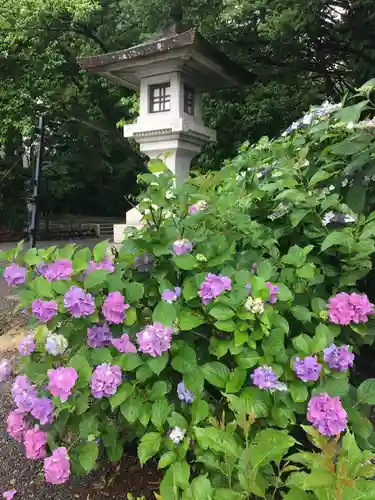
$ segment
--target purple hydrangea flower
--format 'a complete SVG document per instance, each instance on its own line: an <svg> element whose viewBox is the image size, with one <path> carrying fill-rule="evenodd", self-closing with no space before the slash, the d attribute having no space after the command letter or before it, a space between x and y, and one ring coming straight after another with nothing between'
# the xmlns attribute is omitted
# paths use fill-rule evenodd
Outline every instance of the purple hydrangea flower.
<svg viewBox="0 0 375 500"><path fill-rule="evenodd" d="M95 303L93 298L91 294L86 292L81 288L76 286L72 286L65 294L64 299L64 305L73 317L78 318L85 316L89 316L94 313L95 309Z"/></svg>
<svg viewBox="0 0 375 500"><path fill-rule="evenodd" d="M163 352L168 351L171 345L171 341L173 332L172 328L164 326L162 323L157 322L153 324L148 326L142 331L137 334L137 341L139 345L139 350L144 353L148 354L154 357L160 356Z"/></svg>
<svg viewBox="0 0 375 500"><path fill-rule="evenodd" d="M11 264L5 268L3 276L8 286L16 286L22 284L26 281L26 275L27 271L25 267L20 266L14 263Z"/></svg>
<svg viewBox="0 0 375 500"><path fill-rule="evenodd" d="M319 379L322 366L317 360L316 356L308 356L303 359L297 357L294 364L294 370L298 378L305 382L311 381L315 381Z"/></svg>
<svg viewBox="0 0 375 500"><path fill-rule="evenodd" d="M261 389L272 390L277 390L280 383L277 375L273 371L271 367L267 366L262 366L255 369L251 376L253 384L257 386Z"/></svg>
<svg viewBox="0 0 375 500"><path fill-rule="evenodd" d="M70 367L66 368L61 366L60 368L48 370L47 374L49 379L48 389L51 394L56 397L60 398L62 402L65 402L71 394L74 386L78 377L78 375L75 369Z"/></svg>
<svg viewBox="0 0 375 500"><path fill-rule="evenodd" d="M177 391L178 397L180 400L190 404L194 402L195 396L193 392L192 392L188 389L183 381L181 381L177 386Z"/></svg>
<svg viewBox="0 0 375 500"><path fill-rule="evenodd" d="M7 500L12 500L17 493L17 490L13 490L15 489L11 490L4 491L3 496L4 499Z"/></svg>
<svg viewBox="0 0 375 500"><path fill-rule="evenodd" d="M224 276L220 276L210 273L208 273L198 292L199 297L201 297L203 304L206 305L213 299L218 296L225 291L231 291L231 278Z"/></svg>
<svg viewBox="0 0 375 500"><path fill-rule="evenodd" d="M253 263L251 267L251 271L254 275L257 271L257 264L255 263Z"/></svg>
<svg viewBox="0 0 375 500"><path fill-rule="evenodd" d="M192 243L189 240L185 239L181 239L183 240L178 240L174 241L172 246L174 254L177 255L181 255L186 253L190 253L192 251L193 247Z"/></svg>
<svg viewBox="0 0 375 500"><path fill-rule="evenodd" d="M7 381L11 376L12 374L13 369L12 368L12 364L6 359L4 359L0 361L0 383Z"/></svg>
<svg viewBox="0 0 375 500"><path fill-rule="evenodd" d="M248 296L250 296L251 292L251 285L252 284L248 283L244 285L244 288L246 288L248 292Z"/></svg>
<svg viewBox="0 0 375 500"><path fill-rule="evenodd" d="M31 414L35 419L39 420L40 424L43 425L51 424L54 419L54 410L52 401L46 397L42 397L40 398L34 398L32 402Z"/></svg>
<svg viewBox="0 0 375 500"><path fill-rule="evenodd" d="M339 397L330 397L325 393L312 397L310 400L308 406L307 420L323 435L328 436L334 436L346 430L347 426L347 413L343 408Z"/></svg>
<svg viewBox="0 0 375 500"><path fill-rule="evenodd" d="M73 273L72 261L68 259L60 259L53 263L49 264L45 264L39 267L38 266L38 270L42 276L46 278L49 281L53 282L59 280L66 280L70 278Z"/></svg>
<svg viewBox="0 0 375 500"><path fill-rule="evenodd" d="M279 290L279 286L273 284L269 282L266 282L265 284L269 290L270 292L270 294L267 302L272 304L275 303L276 303Z"/></svg>
<svg viewBox="0 0 375 500"><path fill-rule="evenodd" d="M112 259L108 256L105 256L101 261L97 262L95 262L91 260L89 262L87 272L92 272L96 270L105 270L109 272L109 273L113 273L115 271L115 267Z"/></svg>
<svg viewBox="0 0 375 500"><path fill-rule="evenodd" d="M349 351L349 346L343 346L337 347L333 344L328 348L324 349L324 359L327 363L329 368L339 370L337 371L343 372L347 370L353 366L354 360L354 354Z"/></svg>
<svg viewBox="0 0 375 500"><path fill-rule="evenodd" d="M110 292L104 302L102 307L102 311L105 318L108 322L115 324L120 324L125 320L126 316L125 310L129 308L129 304L126 304L124 296L120 292L116 291L114 292Z"/></svg>
<svg viewBox="0 0 375 500"><path fill-rule="evenodd" d="M121 368L116 365L113 366L107 363L103 363L96 368L91 378L91 388L92 394L94 398L100 398L112 396L116 393L118 387L122 381L122 377Z"/></svg>
<svg viewBox="0 0 375 500"><path fill-rule="evenodd" d="M102 325L96 325L92 327L88 328L88 337L87 344L92 348L99 348L108 346L112 338L112 333L110 329L106 323Z"/></svg>
<svg viewBox="0 0 375 500"><path fill-rule="evenodd" d="M37 299L32 302L32 312L35 317L40 321L45 323L49 321L53 318L58 314L58 305L56 301L46 301L39 299Z"/></svg>
<svg viewBox="0 0 375 500"><path fill-rule="evenodd" d="M33 353L35 349L35 343L33 335L28 335L22 339L19 344L18 349L20 355L23 356L27 356Z"/></svg>
<svg viewBox="0 0 375 500"><path fill-rule="evenodd" d="M30 412L32 408L33 401L37 396L37 390L35 386L31 384L31 383L26 376L19 375L15 379L11 391L13 399L18 409L23 412Z"/></svg>
<svg viewBox="0 0 375 500"><path fill-rule="evenodd" d="M112 344L119 352L124 353L136 353L137 351L136 347L130 340L129 335L125 334L124 334L119 338L113 338L111 341Z"/></svg>
<svg viewBox="0 0 375 500"><path fill-rule="evenodd" d="M172 303L174 302L180 297L181 293L181 288L179 287L174 287L174 289L173 290L167 289L162 292L161 296L163 301L164 301L171 304Z"/></svg>
<svg viewBox="0 0 375 500"><path fill-rule="evenodd" d="M56 485L65 483L69 479L70 473L70 461L65 447L61 447L56 449L52 452L52 456L44 459L44 469L45 479L47 483L54 484Z"/></svg>
<svg viewBox="0 0 375 500"><path fill-rule="evenodd" d="M150 253L144 253L139 256L134 257L134 266L137 271L142 272L148 272L152 269L155 262L155 257Z"/></svg>

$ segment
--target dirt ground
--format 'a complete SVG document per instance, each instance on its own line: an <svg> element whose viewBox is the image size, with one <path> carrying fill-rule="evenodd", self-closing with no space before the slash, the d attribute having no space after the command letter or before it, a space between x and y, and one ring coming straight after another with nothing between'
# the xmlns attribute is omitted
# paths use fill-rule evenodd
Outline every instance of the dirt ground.
<svg viewBox="0 0 375 500"><path fill-rule="evenodd" d="M134 497L145 496L147 500L154 498L153 492L158 491L159 475L152 463L149 467L141 468L136 457L129 454L125 454L120 464L107 468L101 467L88 477L81 479L72 480L69 484L58 486L47 485L44 480L42 468L42 461L32 461L26 459L21 445L9 437L6 432L6 416L13 406L10 395L11 382L0 385L0 499L4 490L17 489L15 500L43 500L50 498L57 500L83 499L88 500L97 500L126 499L128 493L132 493ZM25 330L26 321L22 314L12 314L16 303L16 298L8 295L0 287L0 358L13 356L19 341Z"/></svg>

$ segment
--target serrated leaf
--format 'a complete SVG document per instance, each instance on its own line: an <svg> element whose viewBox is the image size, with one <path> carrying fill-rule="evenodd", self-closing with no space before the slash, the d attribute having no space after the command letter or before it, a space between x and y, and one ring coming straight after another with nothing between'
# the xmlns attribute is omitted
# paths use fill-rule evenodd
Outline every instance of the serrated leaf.
<svg viewBox="0 0 375 500"><path fill-rule="evenodd" d="M131 303L136 302L142 298L144 294L144 288L143 284L136 282L132 282L125 286L126 294L126 300Z"/></svg>
<svg viewBox="0 0 375 500"><path fill-rule="evenodd" d="M228 393L235 393L240 391L246 379L247 374L246 370L243 369L239 367L237 367L231 372L230 372L228 381L226 385L225 391Z"/></svg>
<svg viewBox="0 0 375 500"><path fill-rule="evenodd" d="M160 374L168 364L169 357L168 353L163 353L162 355L155 357L151 357L147 359L147 364L149 368L150 368L152 372L159 376Z"/></svg>
<svg viewBox="0 0 375 500"><path fill-rule="evenodd" d="M357 393L357 398L358 402L368 404L374 405L375 403L375 379L368 379L363 382L362 382L358 388Z"/></svg>
<svg viewBox="0 0 375 500"><path fill-rule="evenodd" d="M103 285L105 282L109 274L108 271L104 270L98 270L88 273L84 281L84 287L87 289L95 288L96 286Z"/></svg>
<svg viewBox="0 0 375 500"><path fill-rule="evenodd" d="M106 240L99 243L94 247L93 251L93 255L95 262L99 262L99 261L103 260L106 255L109 244L109 240Z"/></svg>
<svg viewBox="0 0 375 500"><path fill-rule="evenodd" d="M225 388L226 384L228 380L230 371L228 367L222 363L218 362L211 362L203 365L202 367L202 371L206 380L211 384L217 387Z"/></svg>
<svg viewBox="0 0 375 500"><path fill-rule="evenodd" d="M154 322L159 322L166 326L172 327L177 318L177 313L175 304L170 304L163 301L158 303L153 312L152 318Z"/></svg>
<svg viewBox="0 0 375 500"><path fill-rule="evenodd" d="M192 270L198 267L199 264L194 256L188 253L184 253L186 254L178 255L174 256L173 259L174 264L179 268L183 270Z"/></svg>
<svg viewBox="0 0 375 500"><path fill-rule="evenodd" d="M161 429L166 421L170 413L170 408L167 399L161 399L154 402L152 406L151 421L157 429Z"/></svg>
<svg viewBox="0 0 375 500"><path fill-rule="evenodd" d="M138 446L138 457L140 461L141 465L143 465L152 457L159 451L161 443L161 437L159 433L155 432L151 432L143 435Z"/></svg>
<svg viewBox="0 0 375 500"><path fill-rule="evenodd" d="M109 399L112 409L114 409L121 405L121 404L129 398L134 391L135 389L134 385L128 382L123 382L117 390L115 394L111 397Z"/></svg>
<svg viewBox="0 0 375 500"><path fill-rule="evenodd" d="M204 323L204 318L196 313L196 312L184 309L180 312L178 319L178 322L180 330L183 331L187 331L196 328Z"/></svg>
<svg viewBox="0 0 375 500"><path fill-rule="evenodd" d="M94 467L97 459L99 450L98 449L98 445L94 442L89 442L82 446L79 453L79 460L80 464L87 473L91 471Z"/></svg>
<svg viewBox="0 0 375 500"><path fill-rule="evenodd" d="M337 245L342 246L346 248L348 248L348 241L350 241L350 238L348 234L343 232L338 231L334 231L334 232L328 234L326 238L324 240L321 246L321 250L324 251L333 246Z"/></svg>
<svg viewBox="0 0 375 500"><path fill-rule="evenodd" d="M209 415L209 408L208 403L204 400L198 399L196 397L192 404L192 411L193 423L194 425L205 420Z"/></svg>
<svg viewBox="0 0 375 500"><path fill-rule="evenodd" d="M176 461L177 457L176 453L172 451L168 451L161 456L158 465L158 469L161 469L169 466Z"/></svg>

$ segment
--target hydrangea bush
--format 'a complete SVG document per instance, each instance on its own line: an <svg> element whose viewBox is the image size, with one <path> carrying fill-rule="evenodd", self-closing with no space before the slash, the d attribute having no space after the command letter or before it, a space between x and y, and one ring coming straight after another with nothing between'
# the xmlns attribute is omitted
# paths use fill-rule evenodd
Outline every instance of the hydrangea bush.
<svg viewBox="0 0 375 500"><path fill-rule="evenodd" d="M110 258L106 241L91 250L70 246L22 252L22 244L1 258L10 261L4 272L5 281L19 290L20 307L30 315L30 332L19 345L21 371L11 387L15 407L6 420L9 434L24 445L27 458L44 460L45 481L61 485L73 474L88 473L104 460L119 461L127 444L135 440L141 465L155 456L164 474L157 497L163 500L238 500L249 498L300 500L347 500L375 498L373 457L375 437L369 415L375 400L375 378L357 384L349 377L360 345L371 345L374 339L374 305L360 287L371 269L375 243L371 190L361 183L375 153L372 131L362 119L370 104L368 100L342 107L325 105L291 128L278 141L264 139L254 146L244 145L239 154L219 172L191 179L179 190L174 190L172 177L160 160L150 162L150 172L140 177L146 188L138 206L144 214L144 228L127 235L121 250ZM369 200L363 205L352 192L359 181ZM11 369L6 362L0 363L0 381L8 377ZM359 90L366 95L371 84Z"/></svg>

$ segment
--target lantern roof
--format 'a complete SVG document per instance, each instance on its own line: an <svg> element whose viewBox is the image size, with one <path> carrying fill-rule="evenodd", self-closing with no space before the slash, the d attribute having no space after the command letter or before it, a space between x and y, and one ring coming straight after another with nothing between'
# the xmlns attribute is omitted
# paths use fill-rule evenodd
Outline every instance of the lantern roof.
<svg viewBox="0 0 375 500"><path fill-rule="evenodd" d="M118 84L129 88L136 89L140 88L140 80L144 77L175 71L181 71L190 76L201 91L233 87L243 84L249 84L254 82L256 76L233 61L200 34L196 28L186 29L178 24L173 24L155 37L147 41L126 49L99 55L78 58L78 62L81 68L102 76Z"/></svg>

